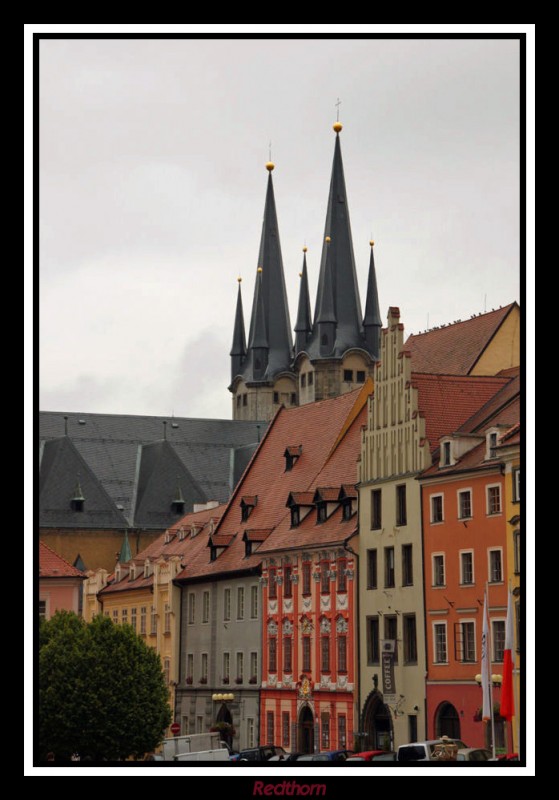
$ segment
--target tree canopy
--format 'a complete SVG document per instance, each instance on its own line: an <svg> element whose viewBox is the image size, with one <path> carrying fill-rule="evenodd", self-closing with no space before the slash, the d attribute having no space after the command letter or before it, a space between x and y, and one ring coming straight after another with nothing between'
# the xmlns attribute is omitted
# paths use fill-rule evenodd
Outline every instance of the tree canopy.
<svg viewBox="0 0 559 800"><path fill-rule="evenodd" d="M53 752L57 761L69 759L73 753L78 753L82 759L117 761L131 757L140 757L160 743L171 720L167 689L158 653L144 642L129 625L116 625L107 617L97 616L88 624L72 612L58 612L49 620L41 623L39 638L39 738L40 758L45 759L47 752Z"/></svg>

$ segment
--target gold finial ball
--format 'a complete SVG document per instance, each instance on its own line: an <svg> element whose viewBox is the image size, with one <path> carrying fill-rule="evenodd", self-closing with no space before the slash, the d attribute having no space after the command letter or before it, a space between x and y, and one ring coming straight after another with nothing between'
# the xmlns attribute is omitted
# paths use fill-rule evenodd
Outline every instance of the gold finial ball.
<svg viewBox="0 0 559 800"><path fill-rule="evenodd" d="M374 240L370 240L370 242L369 242L371 247L375 246L374 245Z"/></svg>
<svg viewBox="0 0 559 800"><path fill-rule="evenodd" d="M238 276L237 281L240 284L242 281L242 277L240 276Z"/></svg>
<svg viewBox="0 0 559 800"><path fill-rule="evenodd" d="M270 161L266 163L266 169L270 172L274 170L275 166L276 165L272 162Z"/></svg>
<svg viewBox="0 0 559 800"><path fill-rule="evenodd" d="M330 236L326 236L325 238L325 242L329 244L331 242L331 238Z"/></svg>
<svg viewBox="0 0 559 800"><path fill-rule="evenodd" d="M257 269L257 273L262 273L263 271L262 267L259 266Z"/></svg>
<svg viewBox="0 0 559 800"><path fill-rule="evenodd" d="M337 121L333 124L333 130L337 133L338 133L342 130L343 126L341 122Z"/></svg>
<svg viewBox="0 0 559 800"><path fill-rule="evenodd" d="M301 272L299 272L299 277L302 278L303 273Z"/></svg>
<svg viewBox="0 0 559 800"><path fill-rule="evenodd" d="M305 254L308 250L307 246L304 246L302 249L302 250Z"/></svg>

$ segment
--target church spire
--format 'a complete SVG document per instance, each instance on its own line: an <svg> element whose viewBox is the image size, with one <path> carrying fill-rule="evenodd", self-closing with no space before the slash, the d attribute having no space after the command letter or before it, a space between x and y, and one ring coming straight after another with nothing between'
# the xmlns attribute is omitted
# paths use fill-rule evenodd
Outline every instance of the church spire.
<svg viewBox="0 0 559 800"><path fill-rule="evenodd" d="M241 287L242 278L238 277L238 290L232 347L230 352L231 360L231 380L233 381L240 372L247 352L246 348L246 344L244 320Z"/></svg>
<svg viewBox="0 0 559 800"><path fill-rule="evenodd" d="M382 326L382 321L380 313L374 256L374 241L370 240L370 260L364 320L363 318L363 324L367 349L373 358L378 359L380 355L380 333Z"/></svg>
<svg viewBox="0 0 559 800"><path fill-rule="evenodd" d="M331 238L328 235L325 239L326 257L324 274L323 279L319 286L319 291L317 299L317 309L315 319L315 326L318 332L320 349L320 356L326 356L332 354L335 342L336 334L336 325L337 321L335 309L335 302L332 273L332 267L330 253Z"/></svg>
<svg viewBox="0 0 559 800"><path fill-rule="evenodd" d="M361 319L361 308L357 280L350 222L339 134L343 125L338 121L333 126L336 136L325 228L325 237L321 261L311 348L315 356L319 356L321 349L318 326L319 305L324 294L324 284L327 279L327 261L330 260L330 278L334 305L333 309L337 323L334 347L330 349L331 356L339 358L350 348L364 348L363 330ZM331 236L331 242L325 241Z"/></svg>
<svg viewBox="0 0 559 800"><path fill-rule="evenodd" d="M253 324L251 332L251 337L249 341L249 349L251 356L252 379L257 381L262 380L267 368L269 359L269 344L266 329L266 323L263 290L263 272L261 267L258 267L255 288L253 311Z"/></svg>
<svg viewBox="0 0 559 800"><path fill-rule="evenodd" d="M296 355L305 349L309 335L312 330L311 312L308 281L306 257L307 248L306 245L303 249L304 256L302 272L300 274L301 279L297 318L294 330L296 334L295 351Z"/></svg>

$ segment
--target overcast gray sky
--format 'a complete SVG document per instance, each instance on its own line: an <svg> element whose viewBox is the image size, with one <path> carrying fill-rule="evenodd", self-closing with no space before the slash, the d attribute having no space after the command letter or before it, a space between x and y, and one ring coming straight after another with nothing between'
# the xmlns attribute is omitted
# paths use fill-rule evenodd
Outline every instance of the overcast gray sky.
<svg viewBox="0 0 559 800"><path fill-rule="evenodd" d="M361 298L364 303L370 236L374 238L381 311L384 318L389 305L399 305L407 333L454 320L519 299L519 43L512 40L242 40L59 40L40 42L40 406L47 410L219 417L230 417L229 358L238 274L242 274L245 320L250 314L266 185L268 144L271 139L275 192L292 325L295 320L302 246L306 241L311 289L314 302L334 143L335 101L341 98L342 148Z"/></svg>

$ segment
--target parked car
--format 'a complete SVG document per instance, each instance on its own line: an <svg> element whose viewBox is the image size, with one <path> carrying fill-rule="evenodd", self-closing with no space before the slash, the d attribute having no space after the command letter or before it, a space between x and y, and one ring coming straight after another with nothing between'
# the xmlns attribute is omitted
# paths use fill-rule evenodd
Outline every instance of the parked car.
<svg viewBox="0 0 559 800"><path fill-rule="evenodd" d="M282 746L266 745L253 748L244 749L240 751L237 761L248 761L263 762L268 761L271 757L282 755L284 758L288 755Z"/></svg>
<svg viewBox="0 0 559 800"><path fill-rule="evenodd" d="M499 759L493 759L491 751L481 748L464 748L458 749L456 761L480 762L497 760Z"/></svg>
<svg viewBox="0 0 559 800"><path fill-rule="evenodd" d="M442 745L454 744L459 749L467 749L466 744L461 740L448 737L440 737L442 738L420 742L411 743L399 746L397 753L397 762L403 762L426 761L437 761L434 757L435 750Z"/></svg>
<svg viewBox="0 0 559 800"><path fill-rule="evenodd" d="M371 751L365 751L349 756L346 761L349 762L373 762L375 763L379 762L396 761L396 752L380 750L373 750Z"/></svg>
<svg viewBox="0 0 559 800"><path fill-rule="evenodd" d="M337 750L333 751L328 751L311 754L301 755L296 761L346 761L349 756L353 755L353 751L347 750Z"/></svg>

